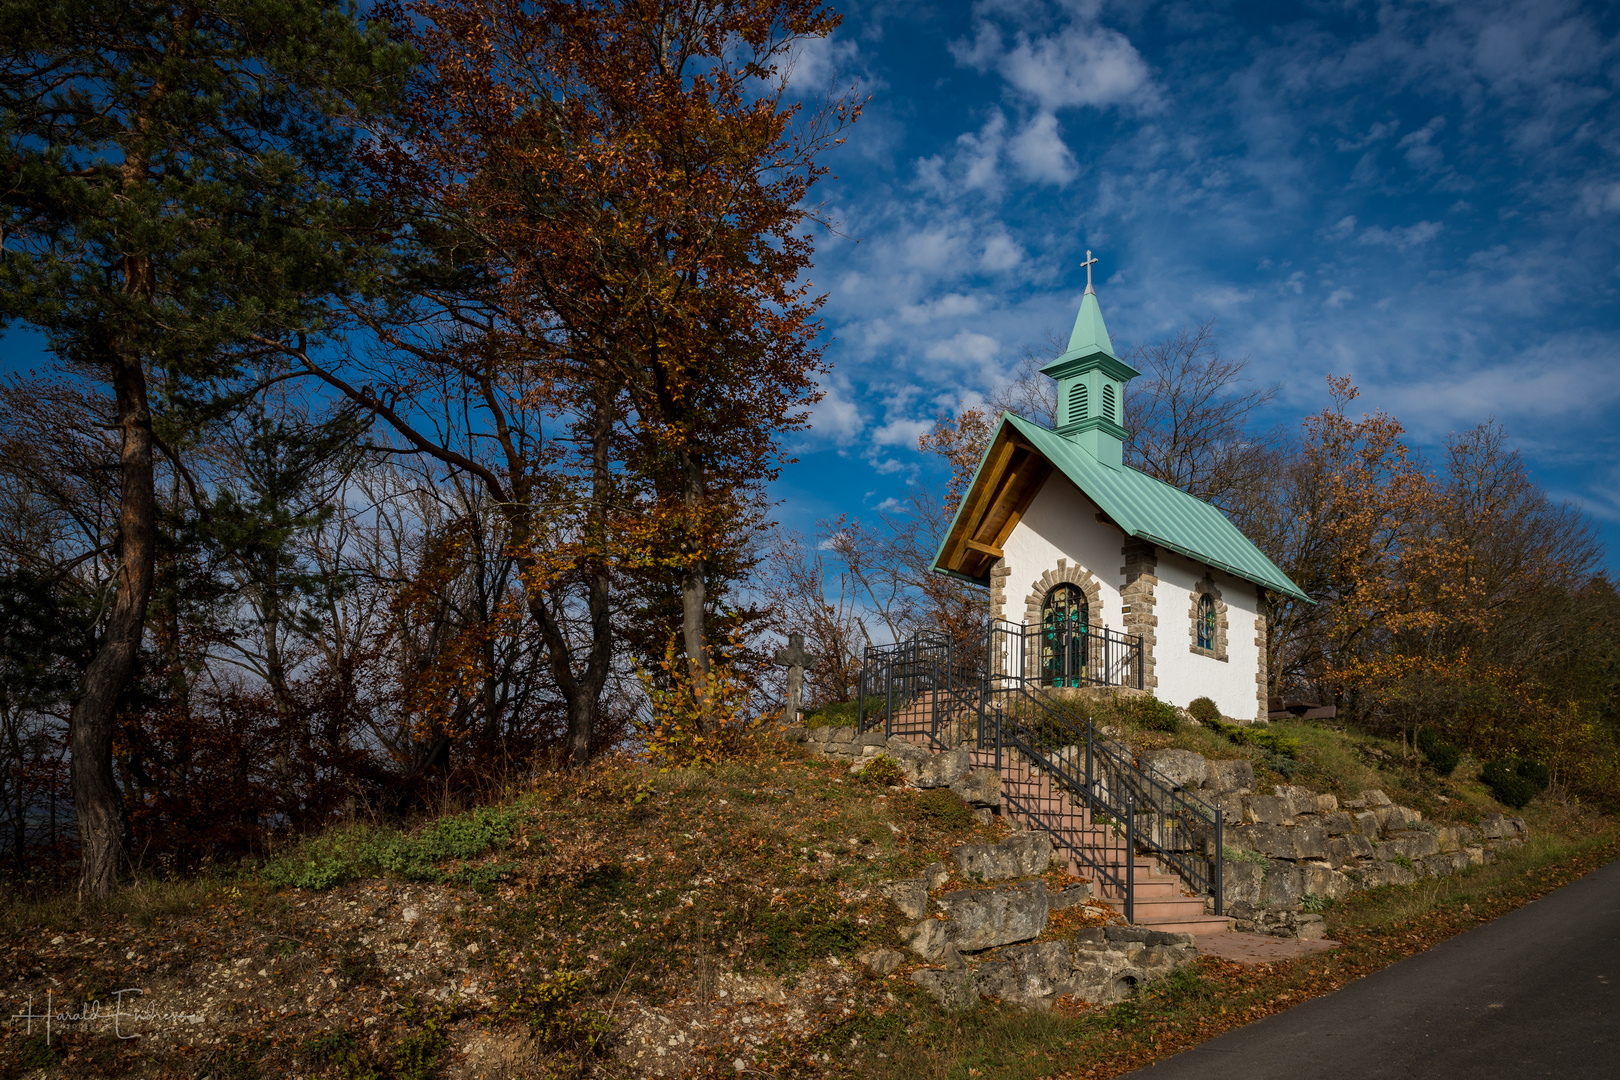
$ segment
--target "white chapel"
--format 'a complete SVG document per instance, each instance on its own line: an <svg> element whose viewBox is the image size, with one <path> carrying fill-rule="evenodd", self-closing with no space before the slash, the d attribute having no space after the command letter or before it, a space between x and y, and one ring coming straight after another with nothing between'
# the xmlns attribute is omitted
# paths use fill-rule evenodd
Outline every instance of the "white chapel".
<svg viewBox="0 0 1620 1080"><path fill-rule="evenodd" d="M1308 599L1293 582L1213 506L1122 463L1126 384L1140 372L1116 358L1089 275L1067 351L1041 369L1058 383L1056 431L1004 413L935 561L935 569L989 588L991 617L1009 631L1023 675L1053 686L1135 685L1164 701L1184 707L1197 696L1211 697L1226 717L1243 720L1267 718L1266 607L1270 595Z"/></svg>

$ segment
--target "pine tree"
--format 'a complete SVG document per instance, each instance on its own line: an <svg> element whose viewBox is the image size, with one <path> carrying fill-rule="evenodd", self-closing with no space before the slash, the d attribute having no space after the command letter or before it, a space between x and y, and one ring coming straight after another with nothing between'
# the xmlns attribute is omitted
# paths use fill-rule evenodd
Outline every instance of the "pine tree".
<svg viewBox="0 0 1620 1080"><path fill-rule="evenodd" d="M111 764L114 721L141 645L157 550L155 455L173 457L191 413L242 388L244 363L268 341L319 340L328 329L332 298L362 284L353 280L354 248L374 241L359 204L350 199L357 122L393 92L412 59L408 50L391 41L385 25L360 23L349 8L327 0L249 0L166 3L149 0L0 0L0 183L5 250L0 266L0 319L28 323L44 331L52 351L73 374L111 391L120 441L117 573L94 656L82 673L72 716L72 782L81 843L80 900L110 895L123 857L124 815Z"/></svg>

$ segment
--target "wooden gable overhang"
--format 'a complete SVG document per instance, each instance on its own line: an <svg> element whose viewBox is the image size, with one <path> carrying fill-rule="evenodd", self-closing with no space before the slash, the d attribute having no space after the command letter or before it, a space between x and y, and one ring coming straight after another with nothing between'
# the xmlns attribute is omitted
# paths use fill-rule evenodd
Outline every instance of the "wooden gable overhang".
<svg viewBox="0 0 1620 1080"><path fill-rule="evenodd" d="M972 482L935 561L936 570L988 585L992 565L1003 556L1004 543L1053 469L1044 455L1004 419Z"/></svg>

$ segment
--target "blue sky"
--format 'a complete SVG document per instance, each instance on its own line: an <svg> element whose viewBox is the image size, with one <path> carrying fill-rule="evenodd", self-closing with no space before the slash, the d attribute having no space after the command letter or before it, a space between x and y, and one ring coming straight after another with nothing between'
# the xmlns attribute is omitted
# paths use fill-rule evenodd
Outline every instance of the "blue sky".
<svg viewBox="0 0 1620 1080"><path fill-rule="evenodd" d="M818 194L841 229L820 239L814 283L827 294L828 390L778 487L783 520L804 529L839 513L868 515L928 468L913 445L932 414L986 394L1053 331L1066 336L1084 284L1083 250L1098 253L1098 292L1117 348L1215 316L1224 353L1249 357L1255 377L1284 387L1267 421L1291 424L1325 404L1324 375L1351 374L1367 406L1392 411L1430 451L1449 433L1495 416L1553 494L1578 501L1601 524L1613 567L1620 558L1620 135L1620 7L1566 3L1318 4L900 3L852 7L835 38L801 58L796 84L858 78L871 100Z"/></svg>
<svg viewBox="0 0 1620 1080"><path fill-rule="evenodd" d="M1620 561L1620 226L1620 7L1566 3L1301 4L921 3L900 0L850 8L837 35L801 56L794 80L802 88L858 79L871 100L817 193L840 230L820 237L813 283L827 293L828 391L775 491L783 521L802 530L842 513L868 517L931 466L915 450L916 436L938 410L977 400L1014 371L1023 351L1069 329L1084 283L1083 250L1098 253L1098 294L1118 348L1215 316L1224 353L1249 358L1255 378L1284 386L1266 421L1291 424L1325 404L1324 375L1346 372L1362 387L1364 404L1394 412L1424 448L1491 416L1502 422L1550 492L1579 502L1602 526L1612 568ZM16 329L0 341L0 367L38 364L38 337Z"/></svg>

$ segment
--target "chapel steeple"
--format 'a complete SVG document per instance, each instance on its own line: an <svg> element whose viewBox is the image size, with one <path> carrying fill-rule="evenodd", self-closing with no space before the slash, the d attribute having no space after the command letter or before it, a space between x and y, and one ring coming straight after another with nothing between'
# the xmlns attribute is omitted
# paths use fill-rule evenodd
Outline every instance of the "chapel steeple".
<svg viewBox="0 0 1620 1080"><path fill-rule="evenodd" d="M1123 424L1124 384L1141 373L1115 356L1091 279L1091 268L1097 261L1088 249L1086 256L1087 284L1066 352L1039 370L1058 381L1056 431L1111 469L1123 468L1123 440L1129 435Z"/></svg>

